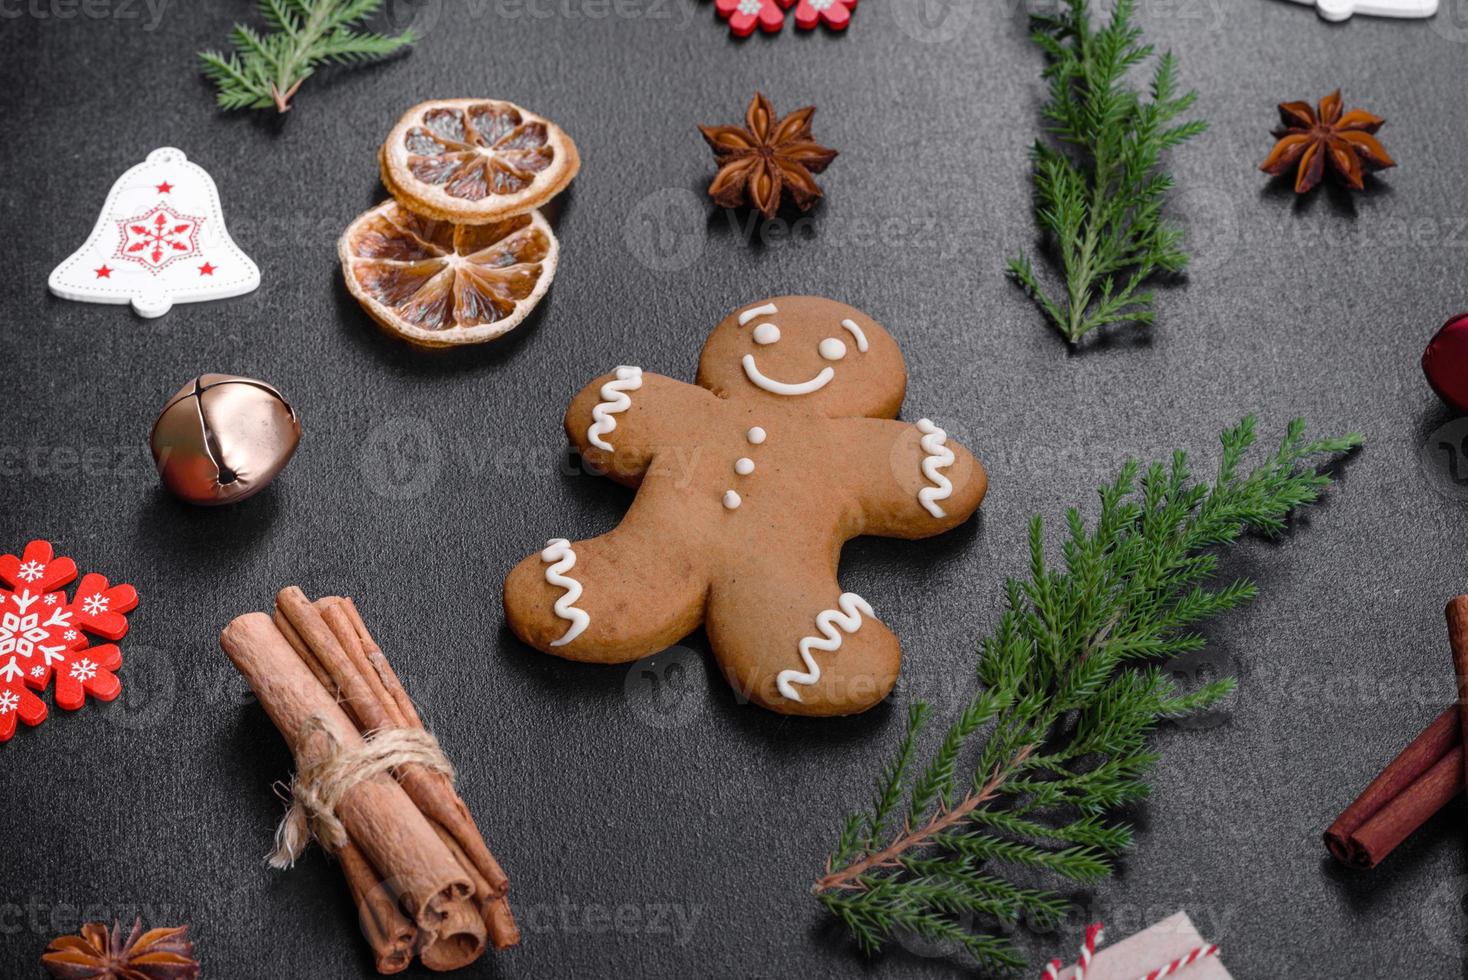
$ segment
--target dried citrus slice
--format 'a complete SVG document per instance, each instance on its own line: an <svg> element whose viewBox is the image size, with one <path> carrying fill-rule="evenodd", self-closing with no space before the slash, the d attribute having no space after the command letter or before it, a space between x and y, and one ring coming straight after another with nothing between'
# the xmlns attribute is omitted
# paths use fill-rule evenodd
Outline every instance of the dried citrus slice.
<svg viewBox="0 0 1468 980"><path fill-rule="evenodd" d="M384 185L401 203L417 213L457 223L486 223L518 214L543 205L567 186L579 170L579 157L573 141L556 125L509 102L478 99L424 101L404 114L387 138L378 155Z"/></svg>
<svg viewBox="0 0 1468 980"><path fill-rule="evenodd" d="M341 236L338 247L347 289L385 331L420 346L441 347L483 342L501 336L519 324L539 302L555 276L559 244L541 213L535 210L489 224L459 225L423 217L390 200L360 215Z"/></svg>

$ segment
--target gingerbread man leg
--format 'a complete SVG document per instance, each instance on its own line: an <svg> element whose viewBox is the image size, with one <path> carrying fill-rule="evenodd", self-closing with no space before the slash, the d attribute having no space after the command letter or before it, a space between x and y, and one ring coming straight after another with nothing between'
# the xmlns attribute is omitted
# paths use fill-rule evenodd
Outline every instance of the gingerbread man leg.
<svg viewBox="0 0 1468 980"><path fill-rule="evenodd" d="M830 566L820 559L777 567L750 566L717 578L711 588L705 626L717 661L737 695L780 713L820 716L855 714L872 707L888 694L897 680L901 657L900 645L894 634L878 620L872 605L856 594L842 591Z"/></svg>
<svg viewBox="0 0 1468 980"><path fill-rule="evenodd" d="M706 574L696 556L680 551L676 539L670 540L665 529L638 518L636 504L618 528L597 538L574 542L552 538L543 550L524 559L508 576L503 597L509 627L526 643L542 651L575 660L605 663L626 663L666 648L697 628L702 619L708 588Z"/></svg>

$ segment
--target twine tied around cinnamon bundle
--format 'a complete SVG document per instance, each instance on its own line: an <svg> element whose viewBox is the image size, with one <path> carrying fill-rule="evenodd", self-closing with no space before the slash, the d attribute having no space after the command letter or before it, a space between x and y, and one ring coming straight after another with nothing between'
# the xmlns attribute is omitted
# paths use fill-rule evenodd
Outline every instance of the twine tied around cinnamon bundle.
<svg viewBox="0 0 1468 980"><path fill-rule="evenodd" d="M434 735L422 729L382 729L366 734L360 746L344 749L318 714L310 717L301 728L301 740L321 734L329 744L323 759L295 773L289 786L291 804L275 833L276 849L267 857L270 867L288 870L306 849L312 836L334 852L348 842L347 832L334 812L341 799L355 786L404 765L417 764L455 780L455 772Z"/></svg>

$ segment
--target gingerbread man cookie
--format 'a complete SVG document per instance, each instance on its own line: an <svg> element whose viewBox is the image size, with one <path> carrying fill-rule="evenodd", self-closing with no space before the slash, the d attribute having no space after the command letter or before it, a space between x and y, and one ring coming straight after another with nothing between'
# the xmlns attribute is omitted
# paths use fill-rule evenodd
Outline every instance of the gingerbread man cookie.
<svg viewBox="0 0 1468 980"><path fill-rule="evenodd" d="M907 386L904 360L893 337L861 311L825 298L786 296L752 304L723 319L704 345L695 386L625 365L591 383L575 397L565 417L566 430L590 467L639 490L621 525L605 535L573 543L558 537L510 571L504 588L508 625L523 641L542 651L579 661L626 663L668 647L703 624L722 672L740 694L774 711L811 716L859 713L879 702L895 685L901 647L872 604L838 585L838 562L843 542L865 534L917 539L950 530L974 514L987 489L981 464L932 421L895 422Z"/></svg>

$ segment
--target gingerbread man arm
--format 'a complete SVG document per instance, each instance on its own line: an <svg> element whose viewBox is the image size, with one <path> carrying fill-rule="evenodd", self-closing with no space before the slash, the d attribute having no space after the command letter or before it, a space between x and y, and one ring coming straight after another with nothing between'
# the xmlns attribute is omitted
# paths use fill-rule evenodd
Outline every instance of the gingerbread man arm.
<svg viewBox="0 0 1468 980"><path fill-rule="evenodd" d="M920 419L916 423L875 419L844 419L832 421L838 445L844 446L844 480L860 503L861 525L857 533L916 539L938 534L962 524L977 510L987 491L987 476L981 462L930 419Z"/></svg>
<svg viewBox="0 0 1468 980"><path fill-rule="evenodd" d="M508 625L522 641L542 651L575 660L604 663L626 663L666 648L697 628L703 619L708 589L708 576L699 547L693 541L670 536L658 509L640 495L617 528L596 538L574 542L552 538L543 550L523 559L508 575L503 595Z"/></svg>
<svg viewBox="0 0 1468 980"><path fill-rule="evenodd" d="M656 454L691 450L697 435L686 427L691 414L705 410L707 405L717 402L717 397L707 390L630 366L621 366L586 385L571 402L564 420L568 436L592 470L626 485L638 486Z"/></svg>

